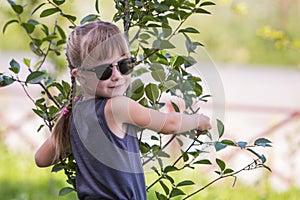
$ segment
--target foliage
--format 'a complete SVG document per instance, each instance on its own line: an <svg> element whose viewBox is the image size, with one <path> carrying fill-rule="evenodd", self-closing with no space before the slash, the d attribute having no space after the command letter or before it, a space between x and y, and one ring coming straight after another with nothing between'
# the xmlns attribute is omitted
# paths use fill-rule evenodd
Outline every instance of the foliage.
<svg viewBox="0 0 300 200"><path fill-rule="evenodd" d="M194 110L193 105L199 101L206 101L209 96L202 93L201 79L188 72L188 68L196 64L195 52L197 48L203 46L200 42L192 40L191 35L201 33L194 27L183 27L184 23L193 15L206 15L211 13L206 8L214 4L213 2L196 0L192 1L183 0L175 1L168 0L160 1L140 0L142 1L118 0L115 3L116 12L113 18L115 22L122 20L125 34L132 47L132 54L138 58L138 64L145 66L136 70L133 75L136 79L132 84L129 96L143 105L158 110L164 108L165 104L162 100L163 94L169 94L185 101L183 112L190 113L196 113L199 109ZM151 168L157 176L156 180L148 185L147 191L151 190L155 184L160 184L164 192L155 191L157 199L169 199L180 196L184 199L188 199L219 180L228 177L234 177L242 171L260 168L265 168L271 171L269 167L265 165L266 160L265 156L258 153L253 149L257 147L269 147L271 142L264 138L260 138L250 145L243 141L221 140L224 133L224 124L217 119L218 140L214 141L210 132L201 132L191 131L178 135L174 135L165 142L163 135L157 133L151 136L151 140L143 140L144 130L140 130L140 146L144 165L149 164L153 165ZM25 33L30 40L29 45L32 52L41 59L33 64L31 59L24 58L21 64L13 58L9 64L10 75L2 73L0 75L0 86L4 87L18 82L34 105L33 112L45 121L37 130L39 131L45 126L51 131L55 123L56 117L67 102L70 91L70 84L64 81L56 81L45 69L45 63L51 55L61 56L66 43L66 30L61 23L68 23L70 29L93 20L99 19L99 0L95 1L96 14L88 14L79 21L76 16L65 12L62 6L68 3L64 0L49 0L41 2L31 11L30 19L24 20L29 16L23 16L27 4L18 4L12 1L8 1L16 17L8 21L3 28L3 33L7 33L7 27L13 23L17 23L23 28ZM213 145L217 152L229 146L247 151L255 157L253 161L240 170L235 170L227 167L225 161L217 157L214 161L201 158L204 153L203 149ZM218 177L199 189L188 194L183 190L187 186L195 185L192 180L182 180L175 182L172 173L181 172L204 165L211 165L215 163L218 168L215 172ZM63 195L76 190L75 181L75 160L70 156L53 167L52 172L64 170L70 187L63 188L59 194ZM171 157L165 150L173 141L177 141L181 148L181 153L171 165L166 160ZM179 34L184 37L185 53L177 54L171 51L177 46L173 42ZM29 94L29 85L39 85L41 89L41 97L34 100ZM145 73L151 74L153 81L146 83L139 77ZM28 69L28 75L24 80L19 77L20 68ZM181 112L180 107L174 102L170 102L175 112ZM47 18L54 23L43 23L42 18ZM186 149L183 141L191 141Z"/></svg>

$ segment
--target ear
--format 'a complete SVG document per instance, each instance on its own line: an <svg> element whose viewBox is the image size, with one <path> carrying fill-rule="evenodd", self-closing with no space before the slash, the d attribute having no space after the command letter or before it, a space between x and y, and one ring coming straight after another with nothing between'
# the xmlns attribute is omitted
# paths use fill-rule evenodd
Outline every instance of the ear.
<svg viewBox="0 0 300 200"><path fill-rule="evenodd" d="M71 75L75 77L76 78L78 78L79 74L78 69L74 68L76 69L72 69L71 71Z"/></svg>
<svg viewBox="0 0 300 200"><path fill-rule="evenodd" d="M71 75L75 77L80 83L81 81L81 76L78 69L74 68L76 69L72 69L71 71Z"/></svg>

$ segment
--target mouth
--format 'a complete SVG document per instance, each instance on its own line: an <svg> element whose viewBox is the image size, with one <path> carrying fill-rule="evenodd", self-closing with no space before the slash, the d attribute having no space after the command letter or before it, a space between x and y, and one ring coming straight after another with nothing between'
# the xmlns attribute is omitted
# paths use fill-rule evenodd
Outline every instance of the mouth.
<svg viewBox="0 0 300 200"><path fill-rule="evenodd" d="M119 88L123 86L122 84L119 85L109 86L110 89L114 89Z"/></svg>

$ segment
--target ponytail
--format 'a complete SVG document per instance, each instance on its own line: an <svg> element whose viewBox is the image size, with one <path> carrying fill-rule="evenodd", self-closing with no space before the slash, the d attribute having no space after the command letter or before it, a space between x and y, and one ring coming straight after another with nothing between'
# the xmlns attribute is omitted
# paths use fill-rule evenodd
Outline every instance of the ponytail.
<svg viewBox="0 0 300 200"><path fill-rule="evenodd" d="M74 102L73 100L76 93L76 81L74 76L71 76L71 89L69 99L69 101L67 105L61 113L53 129L51 137L51 141L54 143L55 149L55 153L54 160L52 161L57 161L67 156L71 153L70 136L70 128L73 104Z"/></svg>

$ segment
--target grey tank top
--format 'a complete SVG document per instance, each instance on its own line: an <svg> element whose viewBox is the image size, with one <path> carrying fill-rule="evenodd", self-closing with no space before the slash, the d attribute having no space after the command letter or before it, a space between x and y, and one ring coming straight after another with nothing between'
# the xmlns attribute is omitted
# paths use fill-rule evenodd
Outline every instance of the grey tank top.
<svg viewBox="0 0 300 200"><path fill-rule="evenodd" d="M120 138L113 133L108 126L104 114L104 109L107 99L92 99L79 102L75 106L72 117L70 133L70 138L73 154L77 165L76 172L76 189L79 200L93 199L126 200L146 200L146 188L143 170L140 158L139 145L134 126L128 125L126 136L124 138Z"/></svg>

